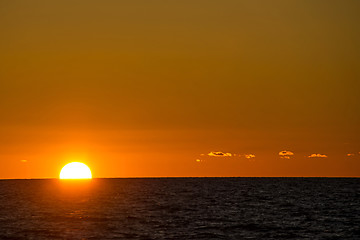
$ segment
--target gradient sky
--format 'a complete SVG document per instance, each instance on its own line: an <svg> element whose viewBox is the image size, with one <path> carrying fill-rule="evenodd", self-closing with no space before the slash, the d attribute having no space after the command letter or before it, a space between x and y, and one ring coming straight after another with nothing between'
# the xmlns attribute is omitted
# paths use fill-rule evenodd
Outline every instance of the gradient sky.
<svg viewBox="0 0 360 240"><path fill-rule="evenodd" d="M0 0L0 178L39 178L58 177L61 167L71 161L82 161L91 167L94 177L207 176L360 176L360 1L356 0L305 0L243 1L239 0L125 1L96 1ZM292 153L278 154L286 150Z"/></svg>

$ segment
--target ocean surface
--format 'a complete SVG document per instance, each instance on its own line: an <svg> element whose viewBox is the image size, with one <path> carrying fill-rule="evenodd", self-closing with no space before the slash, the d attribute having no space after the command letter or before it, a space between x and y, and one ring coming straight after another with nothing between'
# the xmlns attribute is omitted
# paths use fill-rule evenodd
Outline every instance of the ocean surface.
<svg viewBox="0 0 360 240"><path fill-rule="evenodd" d="M148 178L146 179L97 179L81 181L47 180L0 180L0 239L171 239L346 239L360 239L360 179L356 178Z"/></svg>

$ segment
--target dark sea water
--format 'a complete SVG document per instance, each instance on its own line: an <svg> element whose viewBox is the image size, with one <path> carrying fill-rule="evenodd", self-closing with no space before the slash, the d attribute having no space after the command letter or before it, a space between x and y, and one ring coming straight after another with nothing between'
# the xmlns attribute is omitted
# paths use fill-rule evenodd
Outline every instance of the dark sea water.
<svg viewBox="0 0 360 240"><path fill-rule="evenodd" d="M360 239L360 179L352 178L159 178L155 179L95 179L87 181L33 180L0 180L0 239L303 239Z"/></svg>

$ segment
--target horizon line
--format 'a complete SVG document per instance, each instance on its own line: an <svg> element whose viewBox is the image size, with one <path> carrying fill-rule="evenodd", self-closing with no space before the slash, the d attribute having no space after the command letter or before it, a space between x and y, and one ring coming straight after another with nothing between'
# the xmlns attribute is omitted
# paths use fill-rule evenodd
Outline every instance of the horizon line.
<svg viewBox="0 0 360 240"><path fill-rule="evenodd" d="M69 180L83 180L102 179L153 179L174 178L360 178L360 176L166 176L168 177L160 176L152 176L148 177L97 177L90 179L68 179ZM67 180L67 179L53 178L0 178L0 182L2 180Z"/></svg>

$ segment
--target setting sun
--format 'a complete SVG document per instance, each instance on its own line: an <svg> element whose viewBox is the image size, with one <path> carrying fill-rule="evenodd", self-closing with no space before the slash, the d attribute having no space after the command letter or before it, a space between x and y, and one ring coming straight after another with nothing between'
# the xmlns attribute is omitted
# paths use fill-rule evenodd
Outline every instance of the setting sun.
<svg viewBox="0 0 360 240"><path fill-rule="evenodd" d="M73 162L68 164L63 167L60 173L60 179L91 179L92 177L91 171L89 167L83 163L77 162Z"/></svg>

